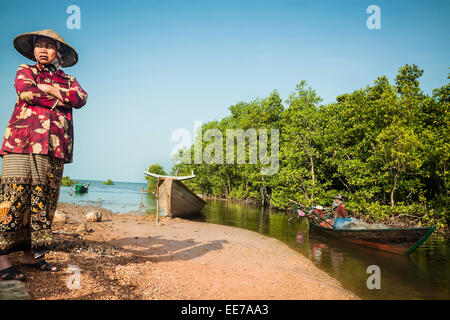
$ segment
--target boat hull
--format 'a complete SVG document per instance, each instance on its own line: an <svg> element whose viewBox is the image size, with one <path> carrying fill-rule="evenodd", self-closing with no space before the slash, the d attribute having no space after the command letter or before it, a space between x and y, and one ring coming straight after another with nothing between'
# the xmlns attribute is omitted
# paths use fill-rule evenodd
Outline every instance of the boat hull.
<svg viewBox="0 0 450 320"><path fill-rule="evenodd" d="M206 202L194 193L180 181L172 179L160 179L158 187L159 206L161 214L165 214L170 217L182 217L182 218L199 215Z"/></svg>
<svg viewBox="0 0 450 320"><path fill-rule="evenodd" d="M398 254L410 254L422 244L432 233L436 227L408 228L373 229L335 229L323 227L314 223L310 220L314 230L327 235L338 238L344 241L361 245Z"/></svg>
<svg viewBox="0 0 450 320"><path fill-rule="evenodd" d="M75 193L87 193L88 191L88 186L81 185L83 186L78 185L73 187L75 188L74 189Z"/></svg>

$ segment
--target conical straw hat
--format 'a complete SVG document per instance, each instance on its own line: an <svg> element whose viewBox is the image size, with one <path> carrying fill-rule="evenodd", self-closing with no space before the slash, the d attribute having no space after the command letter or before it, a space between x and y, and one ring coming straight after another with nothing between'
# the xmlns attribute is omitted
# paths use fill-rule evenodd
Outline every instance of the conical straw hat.
<svg viewBox="0 0 450 320"><path fill-rule="evenodd" d="M16 49L24 56L34 61L36 61L34 54L34 47L33 40L34 36L41 36L49 38L54 40L60 43L60 49L62 56L62 67L68 67L72 66L76 64L78 60L78 54L71 46L67 44L59 34L53 30L49 29L41 30L22 34L16 37L13 42Z"/></svg>

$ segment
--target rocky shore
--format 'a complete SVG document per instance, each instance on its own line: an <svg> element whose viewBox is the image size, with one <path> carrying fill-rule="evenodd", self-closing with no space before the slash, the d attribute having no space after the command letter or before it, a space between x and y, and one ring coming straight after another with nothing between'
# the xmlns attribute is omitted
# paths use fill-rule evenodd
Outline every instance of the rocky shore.
<svg viewBox="0 0 450 320"><path fill-rule="evenodd" d="M344 289L338 281L319 269L310 261L277 240L246 230L224 226L178 219L162 218L157 224L153 216L142 216L132 212L125 214L114 214L104 208L58 203L58 219L52 224L57 248L46 256L46 260L59 268L59 272L53 273L18 267L27 277L24 287L32 299L242 299L359 299L354 294ZM96 211L102 216L98 221L86 218L86 213ZM11 254L12 263L18 264L19 253Z"/></svg>

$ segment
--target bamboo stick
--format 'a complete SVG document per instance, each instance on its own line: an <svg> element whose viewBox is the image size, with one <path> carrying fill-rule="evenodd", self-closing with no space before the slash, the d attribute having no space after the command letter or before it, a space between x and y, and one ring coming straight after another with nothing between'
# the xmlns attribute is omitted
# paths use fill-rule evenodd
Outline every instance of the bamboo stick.
<svg viewBox="0 0 450 320"><path fill-rule="evenodd" d="M155 194L156 200L156 205L157 209L156 216L156 222L159 223L159 185L160 179L159 177L157 182Z"/></svg>

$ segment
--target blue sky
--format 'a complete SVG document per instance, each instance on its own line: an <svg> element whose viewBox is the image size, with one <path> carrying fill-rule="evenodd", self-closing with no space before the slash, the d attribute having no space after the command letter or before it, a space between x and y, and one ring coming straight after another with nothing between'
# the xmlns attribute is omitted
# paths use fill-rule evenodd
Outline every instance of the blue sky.
<svg viewBox="0 0 450 320"><path fill-rule="evenodd" d="M74 111L75 142L74 147L74 162L65 166L64 174L76 179L85 179L145 182L143 172L148 165L159 162L168 171L171 167L170 154L176 143L170 140L173 130L184 128L193 132L194 121L205 122L225 117L231 104L267 96L276 88L284 100L301 80L306 80L328 104L338 95L353 91L372 83L378 76L387 75L392 82L400 66L407 64L416 64L425 71L420 85L426 93L447 83L450 61L450 1L444 1L262 1L82 1L45 1L45 8L37 1L2 1L0 16L0 132L1 137L13 110L16 96L13 86L16 69L21 63L33 63L15 51L12 42L17 34L48 28L55 30L79 52L79 64L63 71L75 76L89 95L87 106ZM66 8L73 3L81 8L81 29L68 30ZM368 30L366 8L373 4L381 8L381 30Z"/></svg>

